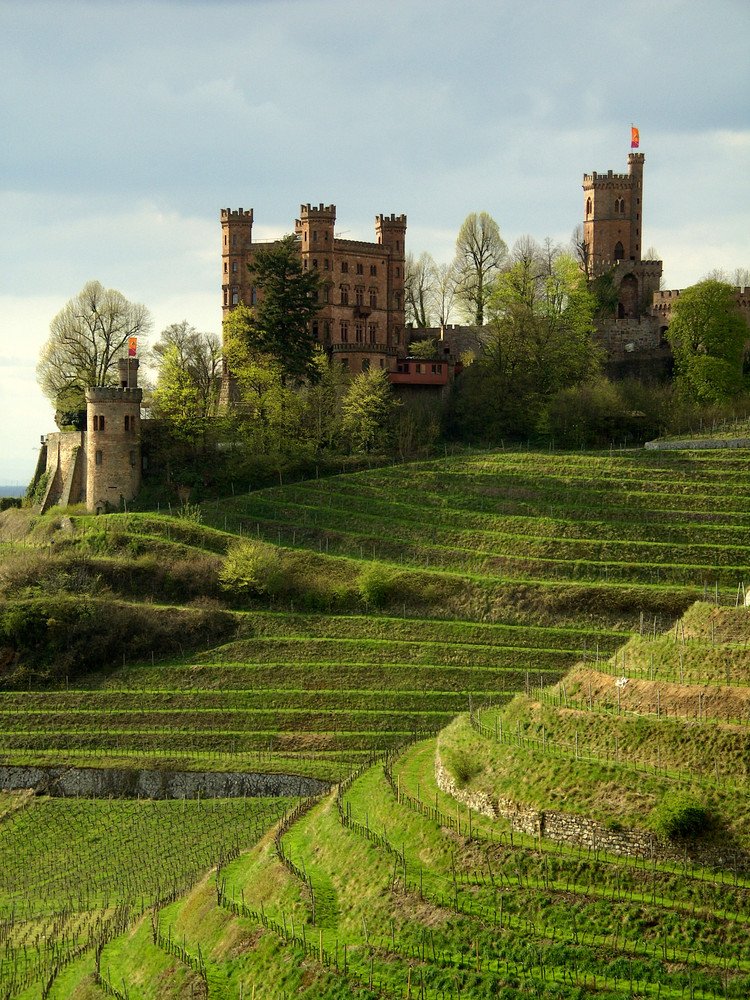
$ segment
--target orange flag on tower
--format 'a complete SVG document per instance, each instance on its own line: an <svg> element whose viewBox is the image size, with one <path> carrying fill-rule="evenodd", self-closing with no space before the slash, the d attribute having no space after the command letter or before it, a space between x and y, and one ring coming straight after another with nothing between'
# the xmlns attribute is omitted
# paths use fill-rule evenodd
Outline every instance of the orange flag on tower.
<svg viewBox="0 0 750 1000"><path fill-rule="evenodd" d="M136 357L137 337L130 337L128 343L128 357Z"/></svg>
<svg viewBox="0 0 750 1000"><path fill-rule="evenodd" d="M639 148L639 129L633 125L631 128L631 148L635 149Z"/></svg>

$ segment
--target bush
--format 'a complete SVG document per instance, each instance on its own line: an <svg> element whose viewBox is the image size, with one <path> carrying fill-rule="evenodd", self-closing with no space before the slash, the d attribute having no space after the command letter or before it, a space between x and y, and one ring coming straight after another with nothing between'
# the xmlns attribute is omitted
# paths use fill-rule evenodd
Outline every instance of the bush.
<svg viewBox="0 0 750 1000"><path fill-rule="evenodd" d="M219 572L219 583L224 590L253 596L280 593L284 588L284 569L281 562L279 550L268 544L248 539L244 539L232 546L228 552L222 568Z"/></svg>
<svg viewBox="0 0 750 1000"><path fill-rule="evenodd" d="M654 812L654 825L656 832L667 838L685 837L694 838L705 833L710 824L709 815L705 807L691 796L685 793L667 793L658 804Z"/></svg>
<svg viewBox="0 0 750 1000"><path fill-rule="evenodd" d="M362 599L375 607L380 608L386 604L391 595L394 585L394 579L390 570L385 565L374 563L361 570L357 579L357 588Z"/></svg>

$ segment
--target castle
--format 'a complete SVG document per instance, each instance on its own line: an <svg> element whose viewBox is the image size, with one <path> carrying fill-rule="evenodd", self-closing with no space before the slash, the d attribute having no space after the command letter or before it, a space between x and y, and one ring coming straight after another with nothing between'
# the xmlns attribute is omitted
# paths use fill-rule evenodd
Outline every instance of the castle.
<svg viewBox="0 0 750 1000"><path fill-rule="evenodd" d="M643 184L644 154L631 152L628 157L628 172L624 174L594 172L583 176L584 208L582 263L588 277L596 278L611 271L617 293L616 312L600 324L598 332L606 352L609 372L614 377L667 375L671 370L672 354L665 336L671 317L671 309L680 296L680 290L661 291L662 260L642 260L641 249L643 210ZM746 319L750 324L750 289L736 289L736 298Z"/></svg>
<svg viewBox="0 0 750 1000"><path fill-rule="evenodd" d="M375 219L375 242L344 239L335 233L336 205L316 205L300 205L300 216L295 223L303 270L317 270L322 278L318 314L311 324L311 336L330 357L355 374L372 369L385 369L393 386L446 389L454 368L453 358L445 357L435 361L415 361L406 357L407 335L405 328L405 243L407 220L405 215L378 215ZM250 268L256 249L271 246L273 242L252 241L253 210L221 209L223 319L238 304L255 305L261 292L253 284ZM222 395L224 400L231 398L229 375L225 371Z"/></svg>
<svg viewBox="0 0 750 1000"><path fill-rule="evenodd" d="M118 360L119 387L94 387L86 389L86 430L49 433L43 438L35 478L36 482L44 472L47 477L41 512L54 505L65 506L85 502L89 512L98 513L120 508L136 496L141 486L142 469L140 408L143 390L136 385L139 362L134 356Z"/></svg>

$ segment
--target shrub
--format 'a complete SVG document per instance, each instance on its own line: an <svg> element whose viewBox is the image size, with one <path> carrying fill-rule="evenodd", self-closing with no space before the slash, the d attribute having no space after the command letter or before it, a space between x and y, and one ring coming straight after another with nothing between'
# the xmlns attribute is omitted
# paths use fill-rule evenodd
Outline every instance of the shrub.
<svg viewBox="0 0 750 1000"><path fill-rule="evenodd" d="M666 838L687 837L697 837L705 833L710 823L709 815L705 807L691 796L685 793L666 793L656 807L654 813L654 826L657 832Z"/></svg>
<svg viewBox="0 0 750 1000"><path fill-rule="evenodd" d="M219 573L219 581L222 589L252 596L277 593L283 590L284 582L284 573L279 551L272 546L263 542L246 539L238 542L229 549L223 566Z"/></svg>
<svg viewBox="0 0 750 1000"><path fill-rule="evenodd" d="M385 565L374 563L361 570L357 579L357 588L362 599L375 607L383 607L387 602L393 590L394 580L392 573Z"/></svg>

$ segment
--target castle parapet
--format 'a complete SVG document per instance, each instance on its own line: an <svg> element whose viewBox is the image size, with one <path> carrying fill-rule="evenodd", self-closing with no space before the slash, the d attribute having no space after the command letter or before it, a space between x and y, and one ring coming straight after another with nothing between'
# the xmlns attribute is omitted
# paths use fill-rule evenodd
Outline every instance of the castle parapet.
<svg viewBox="0 0 750 1000"><path fill-rule="evenodd" d="M143 395L143 390L139 387L124 388L104 387L93 387L85 390L85 397L87 402L141 402Z"/></svg>

